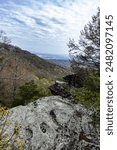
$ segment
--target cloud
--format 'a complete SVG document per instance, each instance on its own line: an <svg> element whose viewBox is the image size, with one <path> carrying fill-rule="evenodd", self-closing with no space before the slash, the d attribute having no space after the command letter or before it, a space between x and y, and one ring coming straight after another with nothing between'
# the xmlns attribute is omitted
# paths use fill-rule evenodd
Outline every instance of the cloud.
<svg viewBox="0 0 117 150"><path fill-rule="evenodd" d="M69 37L78 38L78 36L80 32L83 28L86 23L91 20L91 16L97 11L97 7L99 6L99 0L88 0L90 1L84 0L39 0L27 0L23 1L17 0L11 0L13 1L5 0L7 1L0 0L0 28L6 31L11 38L13 39L13 43L18 44L22 47L30 50L34 50L38 48L41 49L45 50L45 43L48 44L46 48L49 53L49 51L54 52L54 49L56 49L60 52L63 53L67 52L67 48L65 45L68 41ZM29 43L33 45L31 47L25 45ZM34 43L36 43L36 47L35 45ZM53 41L53 44L49 44L52 43ZM25 42L23 41L26 40Z"/></svg>

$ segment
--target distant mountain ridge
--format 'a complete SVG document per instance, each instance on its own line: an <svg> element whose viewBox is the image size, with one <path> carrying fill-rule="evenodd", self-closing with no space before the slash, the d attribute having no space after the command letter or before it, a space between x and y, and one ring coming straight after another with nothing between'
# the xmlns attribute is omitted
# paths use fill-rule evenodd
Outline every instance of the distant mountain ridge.
<svg viewBox="0 0 117 150"><path fill-rule="evenodd" d="M40 54L35 54L41 57L42 58L49 60L50 62L54 62L54 63L59 65L63 67L69 68L70 66L69 56L66 54L50 54L38 53Z"/></svg>
<svg viewBox="0 0 117 150"><path fill-rule="evenodd" d="M35 54L43 58L47 59L51 59L64 60L68 60L69 58L70 57L66 54L53 54L41 53L37 53Z"/></svg>
<svg viewBox="0 0 117 150"><path fill-rule="evenodd" d="M70 68L70 61L68 60L63 60L53 59L49 59L50 62L54 62L54 63L59 65L65 68Z"/></svg>

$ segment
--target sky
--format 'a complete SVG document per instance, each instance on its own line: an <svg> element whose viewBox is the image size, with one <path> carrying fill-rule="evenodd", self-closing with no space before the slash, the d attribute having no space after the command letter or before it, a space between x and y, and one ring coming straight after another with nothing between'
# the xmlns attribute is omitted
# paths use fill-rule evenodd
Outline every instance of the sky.
<svg viewBox="0 0 117 150"><path fill-rule="evenodd" d="M97 7L99 7L99 0L0 0L0 30L4 30L7 34L7 35L11 40L13 45L15 45L25 50L27 50L34 53L67 54L68 53L68 49L67 44L69 42L69 38L74 38L77 42L80 34L80 32L84 27L84 25L91 21L91 16L96 14L97 10Z"/></svg>

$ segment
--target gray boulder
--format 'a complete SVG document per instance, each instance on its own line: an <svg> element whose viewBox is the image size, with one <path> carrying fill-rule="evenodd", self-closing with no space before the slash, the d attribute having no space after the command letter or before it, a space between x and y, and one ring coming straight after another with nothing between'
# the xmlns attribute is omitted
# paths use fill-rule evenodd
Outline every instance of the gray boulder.
<svg viewBox="0 0 117 150"><path fill-rule="evenodd" d="M24 146L24 150L99 150L99 128L94 127L92 123L92 117L93 111L87 109L80 104L76 104L72 102L72 101L68 99L62 98L59 96L50 96L52 97L47 97L43 98L31 103L26 106L19 106L12 109L9 111L12 111L12 115L7 119L10 121L10 125L6 131L6 132L11 133L14 125L14 122L18 122L21 126L20 136L24 139L25 143Z"/></svg>

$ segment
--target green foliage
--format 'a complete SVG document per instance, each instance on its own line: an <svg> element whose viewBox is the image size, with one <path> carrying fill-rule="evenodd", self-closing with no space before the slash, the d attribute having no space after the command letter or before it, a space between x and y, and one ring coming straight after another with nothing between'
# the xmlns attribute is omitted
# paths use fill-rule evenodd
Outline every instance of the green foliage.
<svg viewBox="0 0 117 150"><path fill-rule="evenodd" d="M51 81L47 80L49 79L43 78L39 80L38 81L38 85L44 87L48 87L49 86Z"/></svg>
<svg viewBox="0 0 117 150"><path fill-rule="evenodd" d="M50 90L46 88L42 87L42 85L37 85L34 81L30 81L30 82L25 83L25 85L21 86L16 93L15 98L13 102L13 106L24 105L26 105L28 103L38 99L39 98L46 96L50 96L51 94Z"/></svg>
<svg viewBox="0 0 117 150"><path fill-rule="evenodd" d="M79 102L85 106L89 108L93 106L93 107L98 108L99 108L100 101L99 97L100 97L98 92L89 90L89 89L85 87L80 87L82 88L72 88L70 92L71 92L71 94L75 100Z"/></svg>
<svg viewBox="0 0 117 150"><path fill-rule="evenodd" d="M88 77L86 76L89 75L90 72L88 68L82 68L77 66L77 67L73 69L73 72L79 75L79 76L82 75L83 75L83 79L84 78Z"/></svg>
<svg viewBox="0 0 117 150"><path fill-rule="evenodd" d="M32 101L34 96L37 96L38 94L38 92L36 84L35 85L33 81L32 81L30 82L29 82L24 85L20 87L15 96L15 99L13 103L14 107L16 105L22 105L20 104L24 105L28 102Z"/></svg>
<svg viewBox="0 0 117 150"><path fill-rule="evenodd" d="M17 122L16 124L15 122L13 130L11 135L10 135L5 132L6 128L8 128L9 124L9 123L8 119L7 119L10 114L10 113L7 109L6 107L1 107L0 105L0 150L11 150L15 149L18 150L23 150L23 140L21 140L19 135L20 131L20 127Z"/></svg>
<svg viewBox="0 0 117 150"><path fill-rule="evenodd" d="M73 71L76 71L77 76L78 74L78 79L79 85L84 86L86 81L91 73L91 70L87 69L88 68L83 68L77 67L76 70Z"/></svg>
<svg viewBox="0 0 117 150"><path fill-rule="evenodd" d="M86 70L81 70L79 77L83 79L84 77L84 81L82 82L82 86L80 88L76 88L72 87L70 91L70 92L74 99L87 107L90 107L99 108L100 102L100 79L99 75L90 70L88 71L89 70L84 71Z"/></svg>
<svg viewBox="0 0 117 150"><path fill-rule="evenodd" d="M85 82L85 86L92 91L99 92L100 90L100 77L97 75L93 76L95 75L92 75L88 77Z"/></svg>

